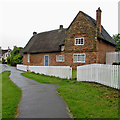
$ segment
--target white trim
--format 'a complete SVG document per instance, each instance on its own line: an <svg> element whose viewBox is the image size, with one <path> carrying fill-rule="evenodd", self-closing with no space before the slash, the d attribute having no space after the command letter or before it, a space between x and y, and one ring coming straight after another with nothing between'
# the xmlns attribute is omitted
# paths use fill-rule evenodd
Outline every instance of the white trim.
<svg viewBox="0 0 120 120"><path fill-rule="evenodd" d="M86 57L85 53L81 53L79 54L73 54L73 63L85 63L85 59ZM75 61L74 60L74 55L78 55L76 56L80 55L84 55L84 61L77 61L79 60ZM78 59L78 58L77 57L77 59Z"/></svg>
<svg viewBox="0 0 120 120"><path fill-rule="evenodd" d="M49 55L44 55L44 67L45 65L45 56L48 56L48 67L49 65Z"/></svg>
<svg viewBox="0 0 120 120"><path fill-rule="evenodd" d="M82 38L75 38L75 45L84 45L84 37L80 37ZM81 39L79 40L83 39L83 44L76 44L76 39Z"/></svg>
<svg viewBox="0 0 120 120"><path fill-rule="evenodd" d="M64 60L57 60L57 56L63 56L65 55L56 55L56 62L64 62L65 61L65 56L64 59Z"/></svg>

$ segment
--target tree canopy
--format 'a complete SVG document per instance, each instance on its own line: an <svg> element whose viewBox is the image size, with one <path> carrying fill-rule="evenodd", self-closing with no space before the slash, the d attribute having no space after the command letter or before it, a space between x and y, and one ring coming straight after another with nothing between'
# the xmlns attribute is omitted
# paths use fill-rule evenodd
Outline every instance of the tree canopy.
<svg viewBox="0 0 120 120"><path fill-rule="evenodd" d="M113 35L113 38L117 44L116 49L116 51L120 51L120 34L117 34Z"/></svg>
<svg viewBox="0 0 120 120"><path fill-rule="evenodd" d="M13 66L16 66L14 65L22 63L22 52L23 48L21 47L14 46L14 48L12 52L10 53L10 57L7 58L7 63Z"/></svg>

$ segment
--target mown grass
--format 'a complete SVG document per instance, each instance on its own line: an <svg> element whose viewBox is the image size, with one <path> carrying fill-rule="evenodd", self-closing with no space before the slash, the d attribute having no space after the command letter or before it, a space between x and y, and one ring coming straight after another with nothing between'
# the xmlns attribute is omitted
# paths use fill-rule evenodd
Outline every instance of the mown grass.
<svg viewBox="0 0 120 120"><path fill-rule="evenodd" d="M10 118L15 118L17 111L16 111L18 106L19 100L20 102L21 94L22 93L20 89L21 88L19 88L9 79L10 71L6 71L2 73L1 72L0 77L2 76L2 118L7 118L5 119Z"/></svg>
<svg viewBox="0 0 120 120"><path fill-rule="evenodd" d="M26 72L21 74L26 77L34 80L41 83L52 84L57 84L61 86L58 88L57 89L59 95L61 95L67 104L69 108L71 113L72 113L74 118L118 118L118 90L107 87L100 84L91 83L85 82L78 82L75 80L70 80L62 79L54 77L46 76L33 73L28 73Z"/></svg>

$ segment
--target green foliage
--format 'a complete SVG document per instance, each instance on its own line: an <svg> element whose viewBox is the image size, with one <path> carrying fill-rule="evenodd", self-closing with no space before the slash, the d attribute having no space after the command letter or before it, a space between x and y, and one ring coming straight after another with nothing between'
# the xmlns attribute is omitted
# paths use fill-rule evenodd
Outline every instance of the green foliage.
<svg viewBox="0 0 120 120"><path fill-rule="evenodd" d="M120 65L120 62L115 62L111 65Z"/></svg>
<svg viewBox="0 0 120 120"><path fill-rule="evenodd" d="M10 64L10 57L7 57L7 64Z"/></svg>
<svg viewBox="0 0 120 120"><path fill-rule="evenodd" d="M5 61L2 57L2 64L5 64Z"/></svg>
<svg viewBox="0 0 120 120"><path fill-rule="evenodd" d="M14 48L12 52L11 53L10 59L8 57L8 60L10 61L10 65L15 66L17 64L23 63L22 62L22 58L21 53L23 49L22 47L18 47L14 46ZM9 63L8 61L8 65Z"/></svg>
<svg viewBox="0 0 120 120"><path fill-rule="evenodd" d="M13 61L14 63L18 64L22 63L22 56L19 55L21 54L18 54L14 56Z"/></svg>
<svg viewBox="0 0 120 120"><path fill-rule="evenodd" d="M70 111L73 115L74 118L85 118L83 119L92 118L118 118L118 114L119 110L118 111L119 104L118 106L119 99L118 90L108 87L104 86L100 84L85 82L79 82L75 80L68 80L55 77L53 77L31 73L26 72L21 74L26 77L41 83L50 84L58 84L59 86L57 89L59 96L60 94L67 104ZM75 78L76 77L75 72L77 71L74 71Z"/></svg>
<svg viewBox="0 0 120 120"><path fill-rule="evenodd" d="M115 34L117 35L113 35L113 38L117 44L116 49L116 51L119 51L120 49L120 34Z"/></svg>

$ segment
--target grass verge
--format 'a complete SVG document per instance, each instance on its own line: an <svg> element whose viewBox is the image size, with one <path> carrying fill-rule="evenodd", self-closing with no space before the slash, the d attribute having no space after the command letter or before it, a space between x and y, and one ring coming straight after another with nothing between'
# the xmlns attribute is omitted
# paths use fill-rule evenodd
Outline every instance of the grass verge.
<svg viewBox="0 0 120 120"><path fill-rule="evenodd" d="M2 75L2 118L15 118L16 113L17 111L16 112L18 105L19 101L20 103L21 93L22 93L20 89L21 88L19 88L9 79L10 71L5 71L1 73L0 76L1 77Z"/></svg>
<svg viewBox="0 0 120 120"><path fill-rule="evenodd" d="M69 80L53 77L31 73L26 72L21 74L26 77L41 83L52 84L56 84L60 85L60 86L57 90L60 96L61 95L67 104L74 118L118 118L118 90L107 87L100 84L91 83L85 82L78 82L74 80Z"/></svg>

